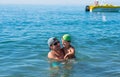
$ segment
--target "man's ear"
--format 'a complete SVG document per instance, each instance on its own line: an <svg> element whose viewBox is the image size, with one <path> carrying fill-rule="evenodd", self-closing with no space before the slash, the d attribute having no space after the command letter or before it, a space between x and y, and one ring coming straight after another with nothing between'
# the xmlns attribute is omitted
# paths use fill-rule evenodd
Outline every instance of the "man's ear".
<svg viewBox="0 0 120 77"><path fill-rule="evenodd" d="M50 46L50 49L52 49L52 46Z"/></svg>

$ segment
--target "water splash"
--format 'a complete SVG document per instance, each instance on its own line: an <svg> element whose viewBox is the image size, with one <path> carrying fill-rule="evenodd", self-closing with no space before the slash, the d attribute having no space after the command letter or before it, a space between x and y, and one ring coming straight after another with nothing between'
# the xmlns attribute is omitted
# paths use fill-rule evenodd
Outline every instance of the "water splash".
<svg viewBox="0 0 120 77"><path fill-rule="evenodd" d="M107 21L106 16L103 15L102 17L102 21L105 22Z"/></svg>

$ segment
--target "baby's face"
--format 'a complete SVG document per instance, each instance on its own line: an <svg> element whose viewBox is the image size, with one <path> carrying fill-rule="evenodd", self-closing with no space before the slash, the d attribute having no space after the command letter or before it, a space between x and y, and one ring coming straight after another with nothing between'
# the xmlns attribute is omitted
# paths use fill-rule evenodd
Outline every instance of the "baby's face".
<svg viewBox="0 0 120 77"><path fill-rule="evenodd" d="M70 42L69 42L62 40L63 47L69 47L70 46Z"/></svg>

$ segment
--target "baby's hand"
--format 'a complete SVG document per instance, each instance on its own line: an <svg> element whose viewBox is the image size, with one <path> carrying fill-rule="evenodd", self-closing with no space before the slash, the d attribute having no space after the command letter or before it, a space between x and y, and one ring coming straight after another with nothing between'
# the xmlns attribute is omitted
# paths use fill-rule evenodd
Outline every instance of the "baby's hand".
<svg viewBox="0 0 120 77"><path fill-rule="evenodd" d="M68 59L68 55L65 55L64 58L66 61Z"/></svg>

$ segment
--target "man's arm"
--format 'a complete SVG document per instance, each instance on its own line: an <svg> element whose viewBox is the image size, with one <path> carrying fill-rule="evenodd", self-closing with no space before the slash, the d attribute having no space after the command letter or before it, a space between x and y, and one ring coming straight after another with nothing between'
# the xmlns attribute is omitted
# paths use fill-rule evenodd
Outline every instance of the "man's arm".
<svg viewBox="0 0 120 77"><path fill-rule="evenodd" d="M56 56L55 55L54 53L50 52L48 54L48 58L56 61L64 61L64 59L60 59Z"/></svg>

